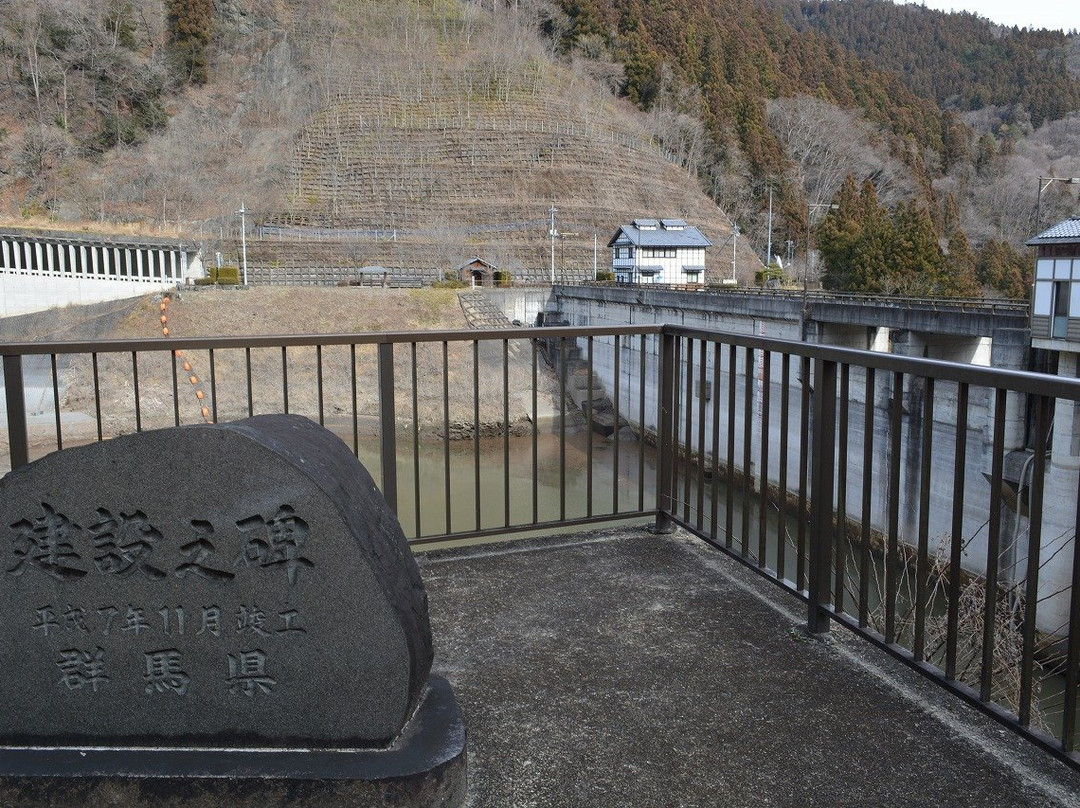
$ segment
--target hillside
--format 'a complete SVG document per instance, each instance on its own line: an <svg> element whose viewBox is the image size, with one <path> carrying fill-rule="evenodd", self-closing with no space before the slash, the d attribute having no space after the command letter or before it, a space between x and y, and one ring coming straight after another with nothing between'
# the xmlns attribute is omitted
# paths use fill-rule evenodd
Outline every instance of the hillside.
<svg viewBox="0 0 1080 808"><path fill-rule="evenodd" d="M368 6L351 20L335 42L329 98L302 129L285 172L283 206L263 213L263 224L273 227L337 228L379 232L379 236L353 238L358 261L395 267L455 266L476 254L519 277L545 278L550 264L549 207L558 207L556 262L559 272L591 278L595 233L604 262L607 241L619 225L642 215L676 214L700 226L719 247L730 237L730 222L689 176L666 158L649 135L639 115L587 77L550 59L527 15L506 10L491 17L470 6L460 6L458 13L404 10L396 6ZM712 251L710 274L730 274L731 255ZM401 42L408 42L408 68L399 63Z"/></svg>
<svg viewBox="0 0 1080 808"><path fill-rule="evenodd" d="M812 212L834 202L848 174L857 186L870 182L875 193L866 195L916 226L921 243L937 244L934 265L949 264L967 277L961 287L1010 296L1025 288L1031 262L1019 253L1035 225L1031 176L1075 176L1071 130L1080 88L1068 65L1075 64L1077 41L1059 33L1007 31L971 14L943 14L913 5L898 8L883 0L801 3L796 0L671 0L659 5L633 0L560 0L568 22L558 30L563 48L621 59L626 66L626 93L657 118L660 143L678 142L682 128L662 125L678 113L702 120L707 142L695 172L707 178L720 205L738 222L757 222L770 190L777 210L771 240L791 247L814 241L823 213L813 222ZM1054 187L1048 195L1056 213L1076 207L1075 197ZM897 270L900 255L877 271L917 277ZM928 284L896 288L923 295ZM766 234L760 225L749 232L759 244ZM1037 135L1040 143L1022 149L1023 140ZM1032 159L1013 159L1020 150Z"/></svg>
<svg viewBox="0 0 1080 808"><path fill-rule="evenodd" d="M966 112L994 106L1014 109L1017 116L1036 127L1080 110L1080 77L1070 69L1070 60L1080 48L1080 39L1055 31L1004 28L972 13L947 13L881 0L849 0L845 2L802 2L798 22L835 40L859 56L899 76L910 91L923 98L935 99L940 106Z"/></svg>
<svg viewBox="0 0 1080 808"><path fill-rule="evenodd" d="M808 267L805 245L849 173L857 184L870 180L885 207L913 200L943 246L963 230L979 262L1006 241L1018 248L1031 233L1034 176L1076 176L1073 117L1076 81L1063 71L1077 44L1059 34L999 30L971 15L946 15L911 6L895 12L881 0L805 3L794 0L572 0L520 0L506 4L463 0L405 3L381 0L329 5L318 0L0 0L0 215L53 227L129 228L200 237L207 254L237 260L241 204L246 211L253 276L280 267L379 265L434 277L477 255L522 279L546 278L553 256L559 276L590 277L596 241L603 267L606 241L621 223L641 215L687 218L711 238L708 279L730 276L732 224L740 226L737 275L750 281L768 242L801 274ZM1047 217L1072 209L1073 196L1054 186L1043 201ZM554 251L548 234L550 206L558 208Z"/></svg>
<svg viewBox="0 0 1080 808"><path fill-rule="evenodd" d="M41 111L42 125L62 144L55 158L28 165L19 157L33 147L34 130L19 123L18 105L35 117L34 91L24 80L7 85L11 113L2 121L13 149L0 188L9 211L65 219L136 219L159 229L197 230L205 236L208 249L236 258L239 219L232 213L244 203L253 223L279 228L280 240L253 238L249 258L254 267L322 262L328 254L347 267L374 264L440 274L477 255L520 276L546 274L550 263L548 208L558 207L556 259L560 271L592 276L594 233L604 260L606 241L621 223L642 215L683 217L699 226L717 246L709 260L709 274L731 274L730 221L687 173L660 152L641 113L547 50L528 7L494 14L466 1L411 6L382 0L331 7L305 0L277 3L242 0L217 5L204 84L181 81L170 71L168 32L157 23L168 3L143 0L132 18L130 58L161 69L167 121L139 131L132 141L98 156L84 145L96 136L92 103L81 102L87 127L53 132L52 113ZM58 0L34 0L41 20L58 25ZM327 239L293 227L380 232ZM751 277L756 259L744 246L739 258L741 276ZM19 50L8 48L9 78L21 76ZM50 110L63 103L58 82L46 94ZM72 83L93 79L76 66L70 69Z"/></svg>

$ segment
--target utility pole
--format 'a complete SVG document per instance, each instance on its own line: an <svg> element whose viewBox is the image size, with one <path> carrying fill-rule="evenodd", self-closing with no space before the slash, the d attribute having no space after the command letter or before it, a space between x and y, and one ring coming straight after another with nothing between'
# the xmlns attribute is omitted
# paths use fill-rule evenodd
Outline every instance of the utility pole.
<svg viewBox="0 0 1080 808"><path fill-rule="evenodd" d="M555 285L555 242L557 234L555 223L555 215L558 211L553 202L549 211L550 217L550 222L549 233L551 241L551 247L550 276L551 284Z"/></svg>
<svg viewBox="0 0 1080 808"><path fill-rule="evenodd" d="M247 264L246 241L246 212L244 202L242 202L241 208L237 212L241 217L242 256L242 284L245 288L248 284Z"/></svg>
<svg viewBox="0 0 1080 808"><path fill-rule="evenodd" d="M768 223L767 227L768 231L766 260L765 265L767 270L771 265L772 253L771 249L772 227L772 218L773 214L772 205L772 189L770 184L768 198Z"/></svg>
<svg viewBox="0 0 1080 808"><path fill-rule="evenodd" d="M597 254L598 248L597 233L594 229L593 260L593 265L594 281L596 281L598 273Z"/></svg>
<svg viewBox="0 0 1080 808"><path fill-rule="evenodd" d="M1080 184L1080 177L1040 177L1038 178L1039 184L1035 217L1035 227L1036 235L1041 229L1041 197L1043 193L1052 183L1057 182L1065 184Z"/></svg>
<svg viewBox="0 0 1080 808"><path fill-rule="evenodd" d="M737 223L733 223L732 232L733 255L732 260L732 276L731 280L733 285L737 284L736 277L736 254L737 238L739 234L739 229Z"/></svg>

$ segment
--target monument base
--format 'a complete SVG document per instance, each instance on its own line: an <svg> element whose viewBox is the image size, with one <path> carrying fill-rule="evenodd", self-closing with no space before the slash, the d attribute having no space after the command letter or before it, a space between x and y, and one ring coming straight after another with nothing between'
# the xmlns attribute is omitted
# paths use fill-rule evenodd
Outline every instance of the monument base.
<svg viewBox="0 0 1080 808"><path fill-rule="evenodd" d="M453 690L444 678L432 675L419 706L393 745L384 749L309 749L34 747L0 746L0 806L78 805L145 806L270 806L308 804L327 806L457 806L463 803L466 793L466 731Z"/></svg>

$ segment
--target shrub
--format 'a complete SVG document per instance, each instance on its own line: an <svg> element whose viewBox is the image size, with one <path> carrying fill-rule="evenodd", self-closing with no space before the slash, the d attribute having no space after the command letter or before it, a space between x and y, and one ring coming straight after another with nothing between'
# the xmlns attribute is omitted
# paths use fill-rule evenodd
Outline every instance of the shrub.
<svg viewBox="0 0 1080 808"><path fill-rule="evenodd" d="M216 283L220 284L237 285L240 283L240 278L239 267L235 266L223 266L217 269L216 276Z"/></svg>
<svg viewBox="0 0 1080 808"><path fill-rule="evenodd" d="M448 270L444 273L443 280L439 281L435 281L431 284L432 288L445 289L456 289L463 288L467 285L460 280L456 272Z"/></svg>
<svg viewBox="0 0 1080 808"><path fill-rule="evenodd" d="M755 274L755 281L760 287L774 288L778 288L781 284L784 278L784 271L774 265L767 268L759 269Z"/></svg>

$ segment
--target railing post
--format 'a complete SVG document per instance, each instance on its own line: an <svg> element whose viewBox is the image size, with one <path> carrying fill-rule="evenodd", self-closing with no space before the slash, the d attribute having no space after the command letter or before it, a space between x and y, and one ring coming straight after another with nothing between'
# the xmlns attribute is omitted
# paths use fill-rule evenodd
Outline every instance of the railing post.
<svg viewBox="0 0 1080 808"><path fill-rule="evenodd" d="M398 512L397 481L396 432L396 420L394 388L393 343L379 343L378 348L379 409L380 441L380 456L383 497L396 516Z"/></svg>
<svg viewBox="0 0 1080 808"><path fill-rule="evenodd" d="M676 443L673 433L673 415L675 403L675 336L665 330L660 335L657 414L658 433L657 496L657 513L654 529L655 533L672 533L676 527L671 514L673 506L673 484Z"/></svg>
<svg viewBox="0 0 1080 808"><path fill-rule="evenodd" d="M817 359L814 362L813 417L811 456L811 513L809 537L808 632L814 636L829 632L830 619L827 609L831 590L829 583L832 560L835 472L837 370L837 362Z"/></svg>
<svg viewBox="0 0 1080 808"><path fill-rule="evenodd" d="M28 439L22 366L22 357L18 355L5 355L3 359L4 381L7 418L7 427L10 451L10 465L13 470L29 463Z"/></svg>

